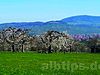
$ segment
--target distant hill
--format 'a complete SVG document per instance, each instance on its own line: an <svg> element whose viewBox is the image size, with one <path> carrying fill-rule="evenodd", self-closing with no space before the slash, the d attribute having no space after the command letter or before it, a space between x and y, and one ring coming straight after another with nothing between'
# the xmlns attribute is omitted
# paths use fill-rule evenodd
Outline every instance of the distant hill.
<svg viewBox="0 0 100 75"><path fill-rule="evenodd" d="M83 15L79 16L75 16L63 19L61 21L69 23L73 23L82 24L96 24L100 25L100 16L90 16L86 15Z"/></svg>
<svg viewBox="0 0 100 75"><path fill-rule="evenodd" d="M54 30L62 32L66 32L64 33L68 32L70 34L87 34L100 33L100 16L91 16L85 15L81 15L79 16L75 16L67 18L57 21L42 22L27 22L13 23L6 23L0 24L0 30L4 29L5 28L11 27L22 28L29 29L32 31L29 33L36 35L42 34L43 33L49 30Z"/></svg>

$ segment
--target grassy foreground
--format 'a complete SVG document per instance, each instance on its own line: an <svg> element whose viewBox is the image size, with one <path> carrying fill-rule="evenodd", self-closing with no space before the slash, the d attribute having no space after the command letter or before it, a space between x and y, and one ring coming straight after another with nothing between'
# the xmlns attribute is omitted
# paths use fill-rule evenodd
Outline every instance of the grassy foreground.
<svg viewBox="0 0 100 75"><path fill-rule="evenodd" d="M0 52L0 75L100 75L100 54L96 54L80 53L67 53L65 54L61 53L45 54L31 53L33 52L29 53L18 53L4 52Z"/></svg>

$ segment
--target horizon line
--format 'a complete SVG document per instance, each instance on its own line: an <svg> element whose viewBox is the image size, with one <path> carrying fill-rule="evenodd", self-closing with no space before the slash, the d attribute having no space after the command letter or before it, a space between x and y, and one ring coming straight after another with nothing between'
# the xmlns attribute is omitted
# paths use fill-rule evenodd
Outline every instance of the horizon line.
<svg viewBox="0 0 100 75"><path fill-rule="evenodd" d="M100 15L96 16L98 15L94 16L96 15L75 15L77 16L73 15L75 16L71 16L61 19L57 20L53 20L43 21L18 21L6 22L1 22L0 24L4 24L13 23L29 23L40 22L44 23L52 21L58 21L68 18L80 16L84 16L95 17L100 17Z"/></svg>

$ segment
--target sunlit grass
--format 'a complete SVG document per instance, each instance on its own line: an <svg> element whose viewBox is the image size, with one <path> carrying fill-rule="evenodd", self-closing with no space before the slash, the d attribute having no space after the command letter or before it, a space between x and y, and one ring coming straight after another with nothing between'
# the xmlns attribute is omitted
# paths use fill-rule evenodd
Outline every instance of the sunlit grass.
<svg viewBox="0 0 100 75"><path fill-rule="evenodd" d="M67 54L61 53L57 53L47 54L35 53L31 52L23 53L18 53L4 52L0 52L0 75L98 75L100 74L100 70L99 68L95 69L90 69L92 68L87 69L84 69L82 70L78 68L76 68L73 66L72 65L70 70L68 70L65 66L65 69L63 68L62 67L63 64L62 64L64 61L65 65L67 65L69 61L70 65L76 63L76 64L80 64L81 63L85 65L83 66L90 66L91 64L96 62L96 63L100 64L100 54L96 54L84 53L65 53ZM59 64L61 65L57 67L59 69L57 69L54 67L55 65L54 63ZM53 63L52 65L54 66L51 66L50 67L50 63Z"/></svg>

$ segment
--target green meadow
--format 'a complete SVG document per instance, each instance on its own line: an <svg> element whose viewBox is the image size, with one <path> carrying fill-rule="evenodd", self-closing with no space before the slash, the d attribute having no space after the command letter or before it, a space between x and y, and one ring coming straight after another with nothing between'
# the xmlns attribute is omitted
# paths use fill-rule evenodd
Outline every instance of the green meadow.
<svg viewBox="0 0 100 75"><path fill-rule="evenodd" d="M0 75L100 75L100 54L81 53L69 53L63 54L65 53L59 53L45 54L29 52L23 53L18 53L14 52L16 53L8 52L0 52Z"/></svg>

